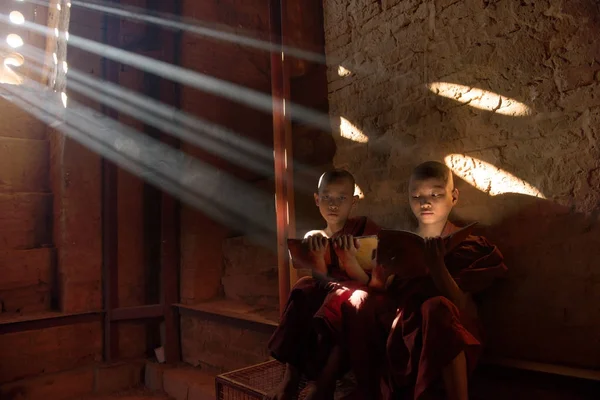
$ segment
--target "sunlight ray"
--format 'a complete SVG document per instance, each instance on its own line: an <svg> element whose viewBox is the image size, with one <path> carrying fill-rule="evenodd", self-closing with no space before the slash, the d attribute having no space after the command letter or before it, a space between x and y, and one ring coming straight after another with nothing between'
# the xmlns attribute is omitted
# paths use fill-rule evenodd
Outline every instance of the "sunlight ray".
<svg viewBox="0 0 600 400"><path fill-rule="evenodd" d="M74 35L70 35L69 45L110 59L176 82L240 103L264 112L271 113L274 106L271 95L254 90L178 66L110 46ZM327 131L331 128L328 114L322 113L300 105L290 104L285 107L290 108L290 117L295 120L301 121L306 124ZM27 29L43 34L48 34L48 27L26 21L23 26ZM6 22L8 18L5 14L0 14L0 22ZM278 113L283 110L274 110Z"/></svg>
<svg viewBox="0 0 600 400"><path fill-rule="evenodd" d="M274 228L270 224L274 205L269 202L269 196L215 168L136 131L93 110L71 101L66 109L62 106L61 95L44 88L40 85L28 80L24 85L6 87L1 96L14 103L57 130L78 141L92 150L116 163L121 167L135 174L228 225L243 232L271 234Z"/></svg>

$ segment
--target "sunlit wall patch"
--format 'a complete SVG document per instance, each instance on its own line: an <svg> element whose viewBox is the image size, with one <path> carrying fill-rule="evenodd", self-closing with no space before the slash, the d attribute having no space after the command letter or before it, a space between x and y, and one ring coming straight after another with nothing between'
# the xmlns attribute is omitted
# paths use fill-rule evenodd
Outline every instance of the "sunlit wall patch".
<svg viewBox="0 0 600 400"><path fill-rule="evenodd" d="M475 108L513 117L522 117L532 115L532 110L528 106L514 99L489 91L469 86L445 82L434 82L427 85L428 89L435 94Z"/></svg>
<svg viewBox="0 0 600 400"><path fill-rule="evenodd" d="M368 143L369 139L363 132L345 118L341 117L340 120L339 131L340 129L340 136L346 139L359 143Z"/></svg>
<svg viewBox="0 0 600 400"><path fill-rule="evenodd" d="M492 196L508 193L517 193L541 198L545 198L541 191L532 185L508 172L479 159L465 155L459 154L451 154L445 157L445 164L459 177L476 188Z"/></svg>

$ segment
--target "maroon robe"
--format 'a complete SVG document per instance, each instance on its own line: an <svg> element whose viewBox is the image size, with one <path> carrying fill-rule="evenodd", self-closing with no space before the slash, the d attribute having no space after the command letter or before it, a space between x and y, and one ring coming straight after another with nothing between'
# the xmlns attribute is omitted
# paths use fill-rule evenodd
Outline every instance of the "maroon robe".
<svg viewBox="0 0 600 400"><path fill-rule="evenodd" d="M316 279L312 277L304 277L295 284L291 291L279 325L268 343L268 348L272 357L283 363L289 363L297 368L310 379L315 379L318 375L326 360L332 345L339 337L339 328L341 324L341 306L344 302L337 299L337 290L344 284L351 285L349 276L336 265L329 265L328 269L330 280ZM373 222L365 217L349 218L343 229L335 234L333 238L347 234L357 236L376 235L380 228Z"/></svg>
<svg viewBox="0 0 600 400"><path fill-rule="evenodd" d="M344 329L350 359L359 387L360 399L417 399L444 398L441 383L443 368L461 353L465 352L469 373L473 370L481 352L482 342L482 330L476 315L466 315L438 291L430 276L407 280L395 280L386 292L367 291L342 306ZM476 293L488 287L495 279L504 275L507 270L501 253L483 237L470 236L445 257L445 265L463 292ZM446 235L457 229L449 222L442 233Z"/></svg>

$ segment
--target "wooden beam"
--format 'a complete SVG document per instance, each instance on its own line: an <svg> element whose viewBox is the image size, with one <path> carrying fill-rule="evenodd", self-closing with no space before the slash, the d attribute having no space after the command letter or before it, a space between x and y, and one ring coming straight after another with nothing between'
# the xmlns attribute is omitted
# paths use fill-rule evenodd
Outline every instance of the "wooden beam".
<svg viewBox="0 0 600 400"><path fill-rule="evenodd" d="M286 7L286 0L270 0L270 40L276 49L271 54L271 88L273 103L273 135L276 201L278 274L279 278L279 298L280 312L283 312L290 290L290 266L287 245L287 239L291 236L295 236L295 231L293 169L293 160L290 111L290 85L289 70L283 49L285 33L283 24Z"/></svg>
<svg viewBox="0 0 600 400"><path fill-rule="evenodd" d="M0 335L10 333L47 329L60 326L100 321L105 320L106 311L97 311L67 314L53 311L36 314L21 316L3 316L0 320ZM162 304L149 305L133 307L119 308L111 310L111 322L118 321L137 320L157 318L162 318L164 313Z"/></svg>
<svg viewBox="0 0 600 400"><path fill-rule="evenodd" d="M163 285L162 295L163 293L162 304L165 321L165 359L167 363L176 363L180 361L181 355L179 329L179 319L178 310L171 305L179 302L179 209L177 200L163 192L162 201L161 221L162 223L161 272Z"/></svg>
<svg viewBox="0 0 600 400"><path fill-rule="evenodd" d="M35 330L47 329L60 326L101 321L104 313L101 311L94 311L94 312L67 314L62 314L58 312L53 312L43 313L36 316L21 316L8 319L3 317L0 321L0 335Z"/></svg>
<svg viewBox="0 0 600 400"><path fill-rule="evenodd" d="M179 239L180 229L180 202L168 193L162 192L160 207L161 229L160 233L161 245L160 250L161 286L161 302L163 309L165 329L164 347L165 359L166 363L178 363L181 359L181 350L179 328L179 316L178 309L172 305L179 302L179 293L180 243ZM162 54L162 60L175 65L180 65L180 60L182 33L163 29L160 33ZM180 84L164 79L160 79L160 99L165 103L180 108ZM150 0L148 6L155 10L181 17L182 11L182 0L168 2L160 0ZM172 136L168 132L164 132L161 138L163 142L172 147L178 148L180 144L178 139Z"/></svg>
<svg viewBox="0 0 600 400"><path fill-rule="evenodd" d="M145 303L150 304L162 303L161 288L161 229L162 190L149 182L144 182L143 202L144 206L144 251L145 267L144 271L146 296ZM167 61L164 46L165 38L161 34L161 27L156 24L146 24L143 35L134 47L134 51L156 60ZM165 79L148 72L143 72L143 94L156 101L167 102L163 97L162 86ZM151 321L156 323L146 323L146 340L148 353L153 354L155 349L163 345L161 335L161 325L164 321ZM157 141L162 139L165 134L152 125L144 123L143 130L146 135ZM161 5L154 0L146 0L146 9L160 11ZM166 31L165 35L172 35L171 32ZM162 1L164 5L172 3ZM161 312L164 318L164 311L161 307Z"/></svg>
<svg viewBox="0 0 600 400"><path fill-rule="evenodd" d="M103 158L102 165L102 241L103 263L103 299L105 312L104 325L104 359L108 362L114 361L118 355L118 336L117 325L112 323L112 310L118 307L118 235L117 194L117 166ZM120 23L119 18L104 14L104 43L114 47L119 47L119 33ZM103 62L103 78L109 82L118 83L119 64L104 57ZM103 113L115 120L119 117L116 110L103 105L102 109ZM119 3L119 0L112 0L113 3Z"/></svg>
<svg viewBox="0 0 600 400"><path fill-rule="evenodd" d="M149 305L130 307L118 308L111 310L111 321L138 320L143 319L162 318L164 314L163 313L163 306L160 304L152 304L154 305Z"/></svg>

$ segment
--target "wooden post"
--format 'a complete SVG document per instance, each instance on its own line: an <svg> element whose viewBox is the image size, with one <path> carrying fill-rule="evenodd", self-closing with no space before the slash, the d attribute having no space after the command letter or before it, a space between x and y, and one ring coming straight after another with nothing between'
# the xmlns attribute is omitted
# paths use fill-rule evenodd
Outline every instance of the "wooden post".
<svg viewBox="0 0 600 400"><path fill-rule="evenodd" d="M285 0L270 0L270 36L271 44L275 47L271 54L271 82L273 105L274 158L277 226L277 242L280 312L283 312L290 289L290 268L287 244L287 238L295 235L295 214L293 175L293 161L291 127L290 110L290 87L289 70L283 50L284 40Z"/></svg>
<svg viewBox="0 0 600 400"><path fill-rule="evenodd" d="M117 166L104 158L102 164L102 241L103 267L102 272L103 280L103 300L105 312L104 325L104 361L113 362L118 355L119 346L117 324L113 322L112 310L118 308L118 226L117 203ZM119 46L119 31L120 25L118 17L104 15L104 43L115 47ZM103 62L103 78L109 82L118 83L118 70L119 64L104 57ZM104 105L102 109L104 114L115 120L119 117L117 111ZM120 0L113 0L115 4Z"/></svg>
<svg viewBox="0 0 600 400"><path fill-rule="evenodd" d="M161 272L163 287L162 303L164 316L165 330L165 342L164 346L165 356L166 363L176 363L180 361L181 355L179 329L179 316L178 311L174 306L179 300L179 213L179 209L177 200L164 192L162 195L162 204L161 217L162 229L161 234L162 240L161 253Z"/></svg>
<svg viewBox="0 0 600 400"><path fill-rule="evenodd" d="M180 257L180 202L168 193L162 192L161 197L161 271L162 291L161 302L163 307L165 330L164 347L165 359L166 363L178 363L181 359L180 326L179 311L173 304L179 303ZM180 57L182 32L176 33L166 29L160 31L162 55L162 60L176 65L180 65ZM165 79L160 79L160 97L162 101L178 108L180 107L180 85ZM153 9L178 16L182 15L182 0L176 0L168 2L161 0L151 0L147 3ZM164 132L161 138L164 143L176 148L181 147L178 139L172 136L168 132Z"/></svg>

